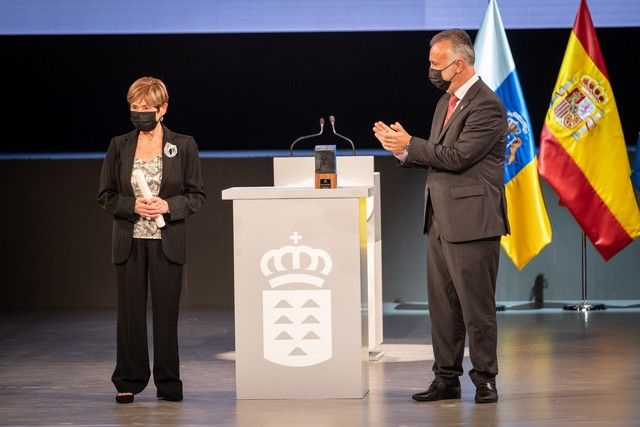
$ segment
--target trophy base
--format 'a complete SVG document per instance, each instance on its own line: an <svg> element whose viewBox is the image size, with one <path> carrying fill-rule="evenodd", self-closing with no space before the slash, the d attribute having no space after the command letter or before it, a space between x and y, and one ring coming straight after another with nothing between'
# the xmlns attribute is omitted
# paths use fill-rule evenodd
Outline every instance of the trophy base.
<svg viewBox="0 0 640 427"><path fill-rule="evenodd" d="M337 174L333 173L327 174L318 174L318 172L315 176L315 189L331 189L337 187Z"/></svg>

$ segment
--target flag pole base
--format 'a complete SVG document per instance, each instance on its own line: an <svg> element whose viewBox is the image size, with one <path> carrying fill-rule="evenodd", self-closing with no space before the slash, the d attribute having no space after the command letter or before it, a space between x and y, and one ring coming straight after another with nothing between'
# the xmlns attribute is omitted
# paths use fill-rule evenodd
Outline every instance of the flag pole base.
<svg viewBox="0 0 640 427"><path fill-rule="evenodd" d="M582 301L581 303L575 304L567 304L563 306L563 310L581 311L582 312L589 311L606 310L605 304L597 303L595 304L589 303L586 301Z"/></svg>

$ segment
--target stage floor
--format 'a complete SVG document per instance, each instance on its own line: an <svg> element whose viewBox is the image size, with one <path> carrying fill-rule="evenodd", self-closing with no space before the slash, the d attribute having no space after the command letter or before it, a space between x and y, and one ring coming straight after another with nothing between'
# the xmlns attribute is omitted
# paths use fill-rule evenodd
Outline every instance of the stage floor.
<svg viewBox="0 0 640 427"><path fill-rule="evenodd" d="M387 304L385 308L383 358L370 364L370 392L362 399L285 400L236 401L234 381L234 329L232 308L182 309L180 323L181 376L184 382L185 401L178 403L157 401L152 383L129 405L117 405L110 378L115 362L115 309L36 311L3 311L0 317L0 425L29 426L53 425L96 426L134 425L167 426L441 426L451 425L639 426L640 419L640 308L610 308L605 311L577 312L553 308L533 310L519 304L499 313L499 373L497 381L500 399L497 404L474 404L474 387L466 374L462 378L462 399L428 403L412 402L410 395L425 388L431 379L432 350L430 345L428 313L419 306ZM469 358L465 356L465 372L470 368Z"/></svg>

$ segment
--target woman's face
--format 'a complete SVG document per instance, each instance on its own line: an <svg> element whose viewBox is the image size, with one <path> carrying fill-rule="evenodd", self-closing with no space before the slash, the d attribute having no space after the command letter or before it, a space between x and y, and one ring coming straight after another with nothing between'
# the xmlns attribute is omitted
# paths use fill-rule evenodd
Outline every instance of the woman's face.
<svg viewBox="0 0 640 427"><path fill-rule="evenodd" d="M146 103L146 101L142 100L136 100L130 104L130 110L133 111L140 112L144 112L157 111L157 109L155 106L151 106Z"/></svg>
<svg viewBox="0 0 640 427"><path fill-rule="evenodd" d="M156 112L156 120L159 120L165 113L167 108L167 104L162 104L159 108L151 105L148 105L146 101L141 99L135 101L130 104L130 111L141 112Z"/></svg>

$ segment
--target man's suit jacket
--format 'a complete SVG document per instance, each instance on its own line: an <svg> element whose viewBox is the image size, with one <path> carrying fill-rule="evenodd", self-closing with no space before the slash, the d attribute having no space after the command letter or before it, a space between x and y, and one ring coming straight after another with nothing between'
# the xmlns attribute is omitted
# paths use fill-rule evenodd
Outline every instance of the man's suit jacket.
<svg viewBox="0 0 640 427"><path fill-rule="evenodd" d="M431 206L441 236L448 242L461 242L499 236L509 232L503 181L507 122L503 105L495 94L481 79L472 85L458 105L447 123L443 126L450 94L443 94L435 109L429 140L412 137L407 149L408 155L403 166L420 166L429 169L425 191L425 233L427 228L426 215Z"/></svg>
<svg viewBox="0 0 640 427"><path fill-rule="evenodd" d="M159 197L167 201L169 206L169 213L163 215L166 225L161 230L163 251L168 259L179 264L185 264L186 241L185 218L199 210L205 199L205 195L201 179L199 159L197 145L192 137L175 133L163 126L164 133L162 162L163 166ZM113 216L112 247L112 262L118 264L126 261L131 249L133 237L133 225L140 218L134 211L135 197L131 182L131 177L137 143L138 131L133 131L112 139L102 166L99 188L98 203ZM172 144L178 149L174 157L168 157L164 149L165 144Z"/></svg>

